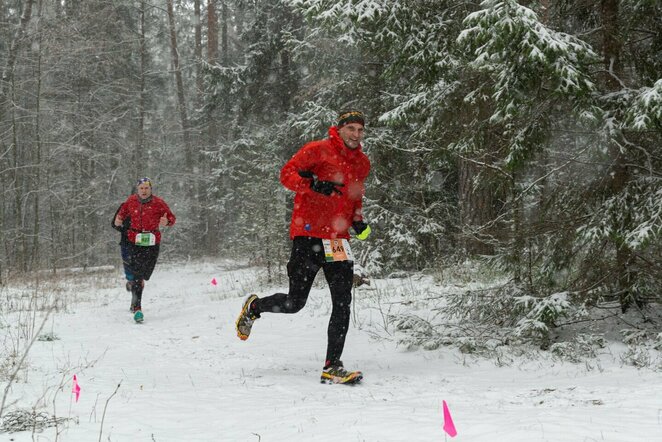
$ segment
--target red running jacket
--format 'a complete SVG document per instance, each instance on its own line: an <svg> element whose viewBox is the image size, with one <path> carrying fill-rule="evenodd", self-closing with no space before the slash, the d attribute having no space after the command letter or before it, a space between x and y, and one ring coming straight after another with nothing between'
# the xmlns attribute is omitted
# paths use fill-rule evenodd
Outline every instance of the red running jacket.
<svg viewBox="0 0 662 442"><path fill-rule="evenodd" d="M297 236L306 236L329 239L336 238L349 239L348 229L354 221L362 221L362 200L364 193L364 181L369 174L370 162L360 146L353 150L345 146L336 126L329 128L329 138L308 143L301 148L282 168L280 176L281 183L290 190L296 192L290 228L290 238ZM299 176L298 171L311 171L322 181L332 181L345 184L339 188L342 194L334 192L329 197L309 189L311 180Z"/></svg>
<svg viewBox="0 0 662 442"><path fill-rule="evenodd" d="M118 214L122 219L130 218L130 225L127 234L129 242L135 243L136 234L142 232L150 232L155 234L155 241L158 245L161 240L161 233L159 230L159 222L161 217L165 214L168 220L168 225L175 225L176 218L166 203L159 197L152 195L148 201L143 203L136 194L132 194L122 205Z"/></svg>

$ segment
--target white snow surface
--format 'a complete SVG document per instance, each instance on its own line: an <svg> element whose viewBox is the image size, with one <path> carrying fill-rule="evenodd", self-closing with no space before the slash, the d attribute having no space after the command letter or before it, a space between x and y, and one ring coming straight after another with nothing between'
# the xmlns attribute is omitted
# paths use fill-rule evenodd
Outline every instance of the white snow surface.
<svg viewBox="0 0 662 442"><path fill-rule="evenodd" d="M226 262L208 263L159 264L143 295L144 324L135 324L128 310L130 299L119 271L85 277L76 283L65 282L57 297L66 298L65 308L51 314L41 334L50 334L56 340L35 342L28 356L28 367L10 387L5 411L33 408L71 421L42 430L0 433L0 441L263 441L573 441L662 441L662 375L653 371L622 365L614 350L606 352L590 365L524 358L506 366L464 355L449 346L430 351L402 349L384 332L383 307L396 299L375 301L374 293L382 288L406 284L412 294L434 283L430 278L373 281L370 287L355 289L355 306L343 357L346 368L364 371L364 382L355 386L321 384L319 378L325 353L330 300L327 286L317 282L303 311L293 315L263 313L247 342L237 339L234 321L248 292L264 296L286 289L286 278L279 284L264 285L264 269L245 267ZM453 439L443 431L442 400L448 404L458 435ZM8 324L0 329L5 348L15 339L15 332ZM74 373L82 390L76 403L71 392ZM17 312L1 314L9 324L20 319ZM2 378L2 391L8 379Z"/></svg>

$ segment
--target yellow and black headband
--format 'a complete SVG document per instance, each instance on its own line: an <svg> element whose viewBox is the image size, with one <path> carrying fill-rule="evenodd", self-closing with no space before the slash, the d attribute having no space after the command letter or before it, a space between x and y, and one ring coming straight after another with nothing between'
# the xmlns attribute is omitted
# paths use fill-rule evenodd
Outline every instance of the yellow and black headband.
<svg viewBox="0 0 662 442"><path fill-rule="evenodd" d="M137 180L136 186L139 186L140 184L147 183L151 188L152 186L152 182L150 178L146 177L143 177Z"/></svg>
<svg viewBox="0 0 662 442"><path fill-rule="evenodd" d="M363 113L359 111L347 111L341 113L338 118L337 127L340 128L347 124L354 123L358 123L365 126L365 118Z"/></svg>

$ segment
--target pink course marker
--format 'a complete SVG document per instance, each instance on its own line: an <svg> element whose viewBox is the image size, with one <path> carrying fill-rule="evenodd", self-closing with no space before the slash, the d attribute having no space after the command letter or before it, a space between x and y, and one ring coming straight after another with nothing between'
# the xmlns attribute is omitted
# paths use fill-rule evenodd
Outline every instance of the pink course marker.
<svg viewBox="0 0 662 442"><path fill-rule="evenodd" d="M455 437L457 434L457 432L450 413L449 409L445 400L443 400L443 407L444 423L443 428L446 433L451 437Z"/></svg>
<svg viewBox="0 0 662 442"><path fill-rule="evenodd" d="M75 394L75 398L76 402L78 402L80 394L81 388L78 383L77 378L77 377L74 373L73 378L73 382L72 393Z"/></svg>
<svg viewBox="0 0 662 442"><path fill-rule="evenodd" d="M217 285L217 281L215 277L211 280L211 284L215 286Z"/></svg>

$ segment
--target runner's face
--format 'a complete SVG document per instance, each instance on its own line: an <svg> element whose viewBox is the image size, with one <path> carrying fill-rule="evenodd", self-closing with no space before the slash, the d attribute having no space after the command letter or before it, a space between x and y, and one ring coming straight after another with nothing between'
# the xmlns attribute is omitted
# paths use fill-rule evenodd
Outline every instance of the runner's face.
<svg viewBox="0 0 662 442"><path fill-rule="evenodd" d="M358 148L364 136L364 126L359 123L350 123L345 125L339 129L339 135L343 140L346 146L352 149Z"/></svg>
<svg viewBox="0 0 662 442"><path fill-rule="evenodd" d="M137 188L137 192L138 196L142 199L145 199L152 195L152 190L151 186L147 183L140 183Z"/></svg>

